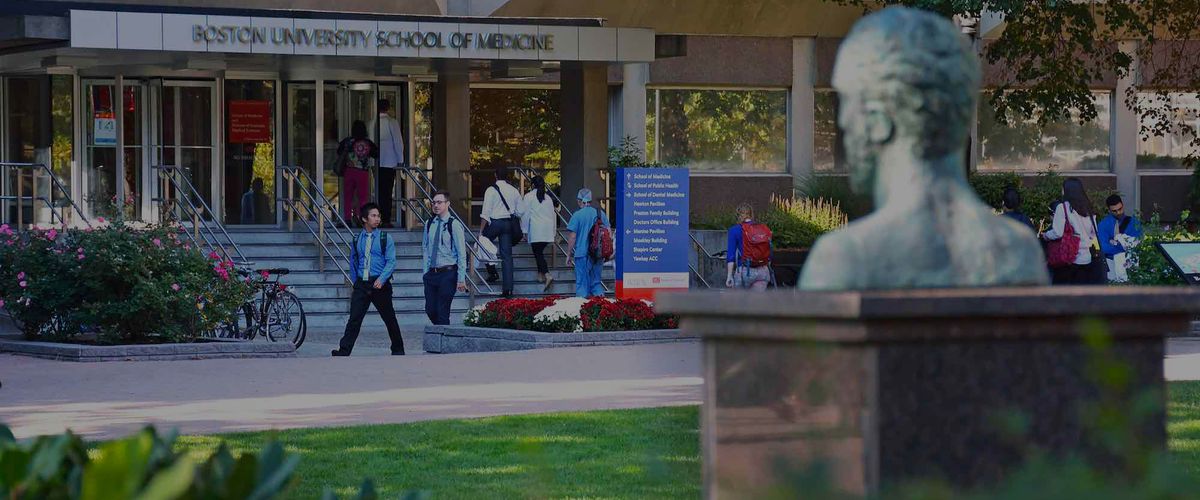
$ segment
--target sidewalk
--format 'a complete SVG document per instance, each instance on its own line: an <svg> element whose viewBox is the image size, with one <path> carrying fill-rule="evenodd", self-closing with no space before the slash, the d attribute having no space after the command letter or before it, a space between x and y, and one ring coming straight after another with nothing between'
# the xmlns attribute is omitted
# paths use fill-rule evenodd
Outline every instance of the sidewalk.
<svg viewBox="0 0 1200 500"><path fill-rule="evenodd" d="M514 414L699 404L701 396L699 343L548 349L512 352L448 355L374 356L359 347L351 358L331 358L322 343L306 344L303 350L315 349L314 357L285 359L231 359L192 361L69 363L0 354L0 421L10 426L18 437L60 432L68 428L93 440L127 435L149 423L190 435L281 428L359 425Z"/></svg>

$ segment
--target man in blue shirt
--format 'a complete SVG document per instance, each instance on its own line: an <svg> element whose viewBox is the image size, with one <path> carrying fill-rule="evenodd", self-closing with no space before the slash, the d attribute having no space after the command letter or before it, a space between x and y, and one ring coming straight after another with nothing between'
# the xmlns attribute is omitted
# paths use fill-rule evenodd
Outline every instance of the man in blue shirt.
<svg viewBox="0 0 1200 500"><path fill-rule="evenodd" d="M1099 222L1097 230L1097 237L1100 241L1101 249L1109 263L1110 277L1116 281L1124 281L1123 265L1124 261L1125 245L1129 238L1141 239L1144 234L1140 223L1136 218L1125 214L1122 197L1114 193L1105 200L1109 210L1109 215Z"/></svg>
<svg viewBox="0 0 1200 500"><path fill-rule="evenodd" d="M361 324L370 305L373 304L384 322L391 340L391 351L393 355L405 355L401 333L392 303L392 286L390 281L396 265L396 251L394 242L388 234L378 229L382 222L379 207L376 203L371 202L364 205L358 213L364 230L355 239L350 257L349 274L353 282L350 309L350 316L338 349L332 351L332 356L349 356L360 332Z"/></svg>
<svg viewBox="0 0 1200 500"><path fill-rule="evenodd" d="M572 216L567 227L569 234L567 240L568 259L573 259L576 278L576 297L604 296L604 291L601 282L601 277L603 262L592 260L589 256L589 236L598 216L605 229L612 227L606 214L591 206L592 192L586 188L578 190L577 198L579 209Z"/></svg>
<svg viewBox="0 0 1200 500"><path fill-rule="evenodd" d="M452 303L456 291L466 292L466 265L465 232L463 223L451 214L449 208L450 199L448 191L440 190L435 192L431 201L435 216L426 222L422 245L422 266L426 313L433 325L448 325Z"/></svg>

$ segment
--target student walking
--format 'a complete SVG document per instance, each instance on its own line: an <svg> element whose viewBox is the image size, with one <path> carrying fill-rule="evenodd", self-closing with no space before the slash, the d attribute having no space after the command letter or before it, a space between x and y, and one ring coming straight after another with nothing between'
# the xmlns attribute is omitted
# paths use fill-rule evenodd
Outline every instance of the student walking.
<svg viewBox="0 0 1200 500"><path fill-rule="evenodd" d="M341 202L342 206L343 216L349 223L358 225L358 221L366 214L355 214L353 208L369 202L369 162L371 158L378 158L378 148L368 137L367 128L364 122L356 119L351 126L351 136L344 139L338 145L335 169L343 178L343 193Z"/></svg>
<svg viewBox="0 0 1200 500"><path fill-rule="evenodd" d="M728 229L726 257L727 265L726 288L745 288L757 291L765 291L771 280L772 236L771 230L765 225L754 220L752 206L743 202L736 209L738 222Z"/></svg>
<svg viewBox="0 0 1200 500"><path fill-rule="evenodd" d="M381 223L379 206L371 201L362 206L359 212L363 230L355 238L350 261L350 277L354 280L350 306L350 316L338 349L332 351L332 356L349 356L360 332L361 324L370 305L374 304L386 327L390 338L392 355L404 355L405 351L401 333L392 303L392 289L391 278L396 265L396 247L390 235L378 229Z"/></svg>
<svg viewBox="0 0 1200 500"><path fill-rule="evenodd" d="M382 99L377 102L379 114L374 124L373 129L378 141L379 153L377 187L383 228L393 228L393 193L395 189L396 168L401 167L405 160L402 131L398 121L390 115L391 105L387 99Z"/></svg>
<svg viewBox="0 0 1200 500"><path fill-rule="evenodd" d="M543 292L548 292L552 286L553 278L549 271L548 263L545 256L545 249L556 239L557 219L557 209L551 198L546 191L545 182L542 177L538 176L532 179L533 190L525 194L523 202L524 212L522 219L522 229L531 245L537 266L539 282L543 283Z"/></svg>
<svg viewBox="0 0 1200 500"><path fill-rule="evenodd" d="M585 298L604 295L601 277L604 259L593 256L590 251L592 244L593 235L600 236L600 231L610 231L611 225L606 214L591 206L592 192L586 188L578 190L577 199L579 208L572 216L568 224L567 252L569 261L573 259L576 281L576 296Z"/></svg>
<svg viewBox="0 0 1200 500"><path fill-rule="evenodd" d="M502 297L512 297L514 286L514 276L512 249L521 235L518 217L522 215L521 198L519 190L507 182L508 167L500 166L495 168L495 182L485 190L481 216L481 234L497 244L502 267Z"/></svg>
<svg viewBox="0 0 1200 500"><path fill-rule="evenodd" d="M1106 267L1100 253L1095 222L1091 207L1091 203L1080 180L1076 178L1068 178L1063 183L1063 200L1054 209L1051 227L1040 236L1050 242L1049 259L1053 284L1104 284L1106 280Z"/></svg>
<svg viewBox="0 0 1200 500"><path fill-rule="evenodd" d="M435 192L431 201L433 207L434 217L426 221L422 245L423 278L426 314L433 325L448 325L452 304L456 291L466 292L466 264L465 229L463 223L451 214L449 209L450 197L448 191L440 190Z"/></svg>

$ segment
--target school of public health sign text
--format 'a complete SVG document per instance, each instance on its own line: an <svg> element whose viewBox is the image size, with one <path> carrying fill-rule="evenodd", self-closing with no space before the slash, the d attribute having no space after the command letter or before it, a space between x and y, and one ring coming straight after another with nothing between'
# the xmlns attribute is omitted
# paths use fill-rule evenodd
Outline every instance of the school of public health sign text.
<svg viewBox="0 0 1200 500"><path fill-rule="evenodd" d="M192 42L207 42L211 44L271 44L283 46L320 47L353 47L444 48L502 49L524 51L553 50L553 34L517 34L429 31L392 31L338 30L334 29L207 25L195 24L192 30Z"/></svg>

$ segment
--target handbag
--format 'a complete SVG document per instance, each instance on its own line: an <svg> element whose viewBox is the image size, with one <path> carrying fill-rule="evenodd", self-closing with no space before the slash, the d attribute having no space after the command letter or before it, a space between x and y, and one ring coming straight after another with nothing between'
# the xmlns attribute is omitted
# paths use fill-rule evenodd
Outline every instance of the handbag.
<svg viewBox="0 0 1200 500"><path fill-rule="evenodd" d="M1047 246L1047 264L1053 268L1059 268L1068 266L1074 264L1081 242L1080 236L1076 233L1069 219L1070 207L1065 200L1062 204L1064 211L1064 229L1062 237L1056 240L1050 241Z"/></svg>
<svg viewBox="0 0 1200 500"><path fill-rule="evenodd" d="M1098 228L1094 216L1090 217L1093 227L1094 234L1093 244L1089 244L1089 250L1091 255L1094 277L1102 284L1108 281L1107 279L1109 272L1107 259L1101 250L1098 239Z"/></svg>
<svg viewBox="0 0 1200 500"><path fill-rule="evenodd" d="M493 184L490 188L495 188L499 196L501 201L509 212L510 216L506 221L505 225L510 234L513 247L522 241L523 233L519 224L513 224L513 218L517 216L512 210L497 185ZM502 230L497 223L491 221L483 230L481 234L485 237L491 240L496 241Z"/></svg>

